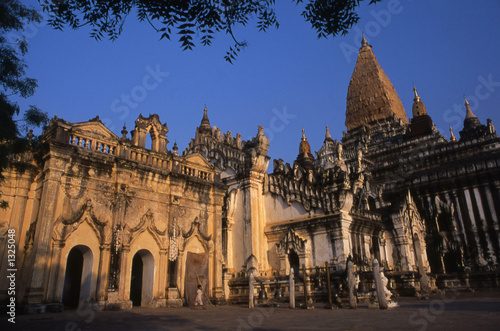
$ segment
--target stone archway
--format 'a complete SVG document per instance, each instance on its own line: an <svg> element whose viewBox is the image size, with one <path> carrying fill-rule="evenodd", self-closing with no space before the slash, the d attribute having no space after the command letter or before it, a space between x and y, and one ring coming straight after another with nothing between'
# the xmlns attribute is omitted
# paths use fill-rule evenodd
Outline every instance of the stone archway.
<svg viewBox="0 0 500 331"><path fill-rule="evenodd" d="M299 270L301 265L306 264L306 250L305 246L306 240L297 235L293 229L289 229L288 231L281 241L276 244L277 251L278 257L280 261L280 272L288 274L291 267L293 267L296 275ZM296 265L298 260L298 267Z"/></svg>
<svg viewBox="0 0 500 331"><path fill-rule="evenodd" d="M130 288L130 299L132 302L133 306L138 306L147 307L153 304L154 273L154 257L148 250L142 249L135 254L132 261Z"/></svg>
<svg viewBox="0 0 500 331"><path fill-rule="evenodd" d="M70 250L67 260L65 276L63 286L63 292L62 301L65 307L76 308L84 306L88 304L90 300L91 290L92 273L93 257L92 252L89 247L82 245L77 245Z"/></svg>

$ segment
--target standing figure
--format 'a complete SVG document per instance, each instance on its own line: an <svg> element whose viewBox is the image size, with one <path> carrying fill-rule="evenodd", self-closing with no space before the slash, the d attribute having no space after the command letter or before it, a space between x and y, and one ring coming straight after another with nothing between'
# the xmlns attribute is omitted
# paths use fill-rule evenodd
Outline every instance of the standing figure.
<svg viewBox="0 0 500 331"><path fill-rule="evenodd" d="M204 294L203 293L202 289L202 285L198 285L198 288L196 297L195 301L193 305L193 309L195 309L196 305L200 305L203 309L206 309L203 304L202 298Z"/></svg>

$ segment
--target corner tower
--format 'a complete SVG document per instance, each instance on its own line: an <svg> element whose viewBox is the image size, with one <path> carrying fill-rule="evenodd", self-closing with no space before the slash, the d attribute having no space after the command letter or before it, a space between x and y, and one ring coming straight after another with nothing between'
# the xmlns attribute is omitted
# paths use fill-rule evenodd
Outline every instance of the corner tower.
<svg viewBox="0 0 500 331"><path fill-rule="evenodd" d="M371 48L363 35L362 43L348 89L346 108L346 118L345 125L349 131L358 127L365 123L368 123L394 116L399 119L404 123L408 123L407 117L401 101L391 82L380 66Z"/></svg>

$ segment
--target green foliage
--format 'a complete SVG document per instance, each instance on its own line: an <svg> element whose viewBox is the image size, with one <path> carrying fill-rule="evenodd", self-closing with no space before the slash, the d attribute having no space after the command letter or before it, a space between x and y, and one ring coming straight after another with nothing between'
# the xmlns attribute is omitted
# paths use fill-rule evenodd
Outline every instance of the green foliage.
<svg viewBox="0 0 500 331"><path fill-rule="evenodd" d="M27 43L25 39L7 40L6 35L13 31L22 31L24 24L34 21L39 22L41 17L34 9L30 9L21 4L18 0L10 0L8 1L0 1L0 183L4 180L3 171L9 167L16 167L19 171L23 171L29 166L21 156L39 144L39 138L33 136L31 128L45 125L49 122L47 115L34 106L30 106L23 116L22 120L16 122L15 117L21 112L18 104L8 98L16 95L25 98L31 96L37 86L35 79L25 77L26 65L22 57L27 51ZM6 201L0 199L0 208L6 208L8 205Z"/></svg>
<svg viewBox="0 0 500 331"><path fill-rule="evenodd" d="M204 46L210 46L215 33L224 32L232 37L234 43L226 54L225 59L231 63L235 60L240 50L248 44L244 41L238 41L233 33L233 28L240 25L245 27L251 19L256 19L258 31L265 31L271 27L279 28L279 25L274 8L275 0L214 0L210 1L200 0L92 0L39 0L44 10L48 12L50 17L49 24L55 28L61 30L66 26L77 29L85 25L90 25L91 29L90 35L99 41L104 37L114 40L121 34L125 20L132 11L136 9L139 21L147 21L160 35L160 39L166 39L170 40L174 33L178 35L182 50L192 50L196 42L195 37ZM318 33L318 37L323 38L340 34L345 35L353 25L357 23L359 19L356 10L364 0L291 0L297 5L307 1L302 15ZM368 4L373 4L383 0L370 0Z"/></svg>

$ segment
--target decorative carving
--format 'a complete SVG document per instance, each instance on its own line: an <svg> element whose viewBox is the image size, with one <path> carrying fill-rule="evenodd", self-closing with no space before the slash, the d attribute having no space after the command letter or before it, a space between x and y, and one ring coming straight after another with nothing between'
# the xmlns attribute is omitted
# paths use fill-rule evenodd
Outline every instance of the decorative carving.
<svg viewBox="0 0 500 331"><path fill-rule="evenodd" d="M168 257L169 261L173 261L177 260L179 248L178 245L178 236L179 232L177 218L174 217L172 223L171 227L171 231L169 245L169 255Z"/></svg>
<svg viewBox="0 0 500 331"><path fill-rule="evenodd" d="M65 241L79 226L81 224L86 221L94 231L100 243L104 243L105 237L105 228L108 222L102 222L98 220L94 214L91 200L89 199L74 216L67 220L61 217L55 222L53 234L53 239L57 241Z"/></svg>
<svg viewBox="0 0 500 331"><path fill-rule="evenodd" d="M147 231L151 234L157 243L160 249L166 249L165 238L165 234L167 233L167 229L160 231L157 227L154 220L154 215L149 208L148 211L141 218L139 224L132 228L130 228L127 224L124 229L126 234L125 235L126 240L124 241L124 245L129 246L142 232Z"/></svg>
<svg viewBox="0 0 500 331"><path fill-rule="evenodd" d="M108 290L114 291L118 290L119 284L120 266L122 247L122 231L123 229L121 225L117 225L114 229L112 237L111 245L110 250L110 264L108 284Z"/></svg>
<svg viewBox="0 0 500 331"><path fill-rule="evenodd" d="M294 250L298 254L305 254L305 245L306 241L297 235L293 229L289 229L288 233L285 236L280 242L276 244L277 248L278 255L283 256L287 254L290 250Z"/></svg>
<svg viewBox="0 0 500 331"><path fill-rule="evenodd" d="M205 242L209 242L211 240L212 236L212 235L207 236L201 232L200 227L201 223L199 222L198 221L198 217L196 217L194 221L193 221L189 230L187 233L183 233L184 240L189 238L193 235L199 235Z"/></svg>

